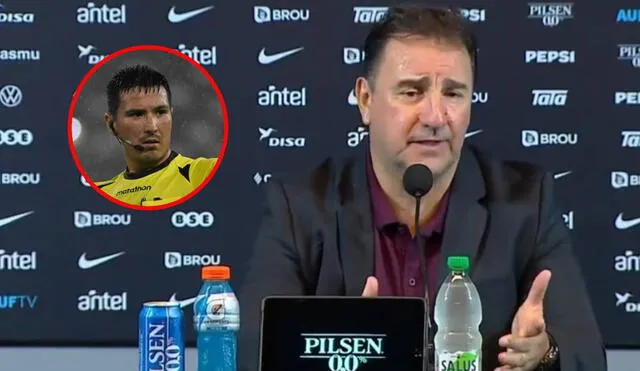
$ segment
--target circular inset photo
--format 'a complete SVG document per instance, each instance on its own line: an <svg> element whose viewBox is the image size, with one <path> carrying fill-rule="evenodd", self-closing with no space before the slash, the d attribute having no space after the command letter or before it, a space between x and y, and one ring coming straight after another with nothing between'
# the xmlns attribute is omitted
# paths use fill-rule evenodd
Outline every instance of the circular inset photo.
<svg viewBox="0 0 640 371"><path fill-rule="evenodd" d="M203 67L191 58L173 49L152 45L145 45L126 48L109 55L89 71L76 90L69 110L68 125L68 141L73 158L82 175L97 192L112 202L124 207L141 210L155 210L173 207L193 197L209 182L221 164L226 150L228 135L228 114L222 93L213 79Z"/></svg>

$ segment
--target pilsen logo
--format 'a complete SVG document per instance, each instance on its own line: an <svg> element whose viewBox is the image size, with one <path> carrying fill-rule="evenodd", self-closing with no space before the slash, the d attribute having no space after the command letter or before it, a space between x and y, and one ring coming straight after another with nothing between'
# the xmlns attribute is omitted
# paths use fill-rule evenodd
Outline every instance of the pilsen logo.
<svg viewBox="0 0 640 371"><path fill-rule="evenodd" d="M328 362L328 369L331 371L355 371L363 364L367 364L370 360L381 359L385 359L384 346L386 335L382 334L349 334L327 333L303 333L301 335L304 341L304 350L300 358L311 359L326 359Z"/></svg>

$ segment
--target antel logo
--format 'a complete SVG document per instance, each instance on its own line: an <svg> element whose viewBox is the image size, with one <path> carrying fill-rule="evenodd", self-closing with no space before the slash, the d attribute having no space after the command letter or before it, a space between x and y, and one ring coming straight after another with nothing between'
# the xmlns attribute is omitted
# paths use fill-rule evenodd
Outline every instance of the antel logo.
<svg viewBox="0 0 640 371"><path fill-rule="evenodd" d="M184 267L200 266L219 265L221 261L220 255L200 255L184 254L180 252L164 252L164 262L165 268L170 269L174 269Z"/></svg>
<svg viewBox="0 0 640 371"><path fill-rule="evenodd" d="M90 289L87 294L79 296L77 307L79 311L87 312L88 311L127 311L127 292L117 293L119 294L113 294L106 292L99 294L96 289Z"/></svg>
<svg viewBox="0 0 640 371"><path fill-rule="evenodd" d="M126 6L124 3L118 7L110 7L104 3L101 7L92 2L88 2L86 7L81 7L77 9L77 23L82 24L126 24Z"/></svg>
<svg viewBox="0 0 640 371"><path fill-rule="evenodd" d="M355 130L347 132L347 146L352 148L357 147L369 134L368 129L369 128L363 125L359 125Z"/></svg>
<svg viewBox="0 0 640 371"><path fill-rule="evenodd" d="M16 251L12 253L8 253L7 251L0 249L0 271L32 271L37 269L37 258L35 250L25 254L21 254Z"/></svg>
<svg viewBox="0 0 640 371"><path fill-rule="evenodd" d="M191 211L187 212L177 211L172 214L171 221L174 227L179 228L186 228L184 227L193 228L200 227L207 228L213 226L214 222L214 217L212 213L208 211L200 212Z"/></svg>

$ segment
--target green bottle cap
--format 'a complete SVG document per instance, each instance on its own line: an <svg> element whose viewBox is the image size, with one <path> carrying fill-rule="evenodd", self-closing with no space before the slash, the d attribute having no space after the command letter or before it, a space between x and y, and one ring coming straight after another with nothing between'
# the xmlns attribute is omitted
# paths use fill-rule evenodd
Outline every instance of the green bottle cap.
<svg viewBox="0 0 640 371"><path fill-rule="evenodd" d="M470 263L469 261L469 257L465 256L449 256L447 262L448 268L453 271L468 271Z"/></svg>

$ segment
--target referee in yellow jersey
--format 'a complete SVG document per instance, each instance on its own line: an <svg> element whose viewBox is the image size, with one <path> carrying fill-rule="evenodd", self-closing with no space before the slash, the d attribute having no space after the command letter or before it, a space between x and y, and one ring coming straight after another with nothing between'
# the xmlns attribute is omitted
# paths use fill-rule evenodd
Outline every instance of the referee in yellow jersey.
<svg viewBox="0 0 640 371"><path fill-rule="evenodd" d="M218 158L189 158L171 150L172 116L173 112L170 87L165 77L160 73L146 66L136 65L121 70L114 75L107 87L108 111L105 115L105 121L108 129L122 145L126 169L109 180L96 182L101 189L111 196L125 203L143 206L158 206L179 200L197 188L209 176Z"/></svg>

